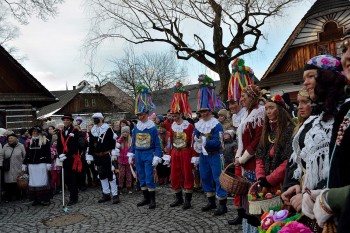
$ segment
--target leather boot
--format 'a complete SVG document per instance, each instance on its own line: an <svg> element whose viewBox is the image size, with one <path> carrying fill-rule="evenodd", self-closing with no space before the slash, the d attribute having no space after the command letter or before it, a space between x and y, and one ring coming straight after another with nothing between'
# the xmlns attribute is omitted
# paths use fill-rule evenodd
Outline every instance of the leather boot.
<svg viewBox="0 0 350 233"><path fill-rule="evenodd" d="M183 201L182 191L175 193L175 201L169 205L171 206L169 207L174 207L179 206L183 204L184 200Z"/></svg>
<svg viewBox="0 0 350 233"><path fill-rule="evenodd" d="M185 201L182 208L184 210L191 208L192 193L185 193Z"/></svg>
<svg viewBox="0 0 350 233"><path fill-rule="evenodd" d="M103 194L102 198L98 200L98 203L103 203L111 200L111 198L109 194Z"/></svg>
<svg viewBox="0 0 350 233"><path fill-rule="evenodd" d="M118 204L120 202L119 195L115 195L117 196L113 196L112 200L114 201L111 203L116 204Z"/></svg>
<svg viewBox="0 0 350 233"><path fill-rule="evenodd" d="M214 216L219 216L224 214L227 213L227 208L226 203L227 205L227 199L225 198L226 199L219 200L219 208L214 212Z"/></svg>
<svg viewBox="0 0 350 233"><path fill-rule="evenodd" d="M208 211L212 209L215 209L217 207L216 204L215 200L215 196L210 196L212 197L208 197L208 201L207 205L201 208L201 209L203 212Z"/></svg>
<svg viewBox="0 0 350 233"><path fill-rule="evenodd" d="M142 190L144 198L141 202L137 203L137 206L142 206L146 205L150 203L150 198L149 191L147 190Z"/></svg>
<svg viewBox="0 0 350 233"><path fill-rule="evenodd" d="M239 216L237 216L232 220L228 220L228 224L231 225L237 225L242 224L243 216L245 216L245 210L243 208L239 208L238 210L237 208L238 215Z"/></svg>
<svg viewBox="0 0 350 233"><path fill-rule="evenodd" d="M156 205L155 198L155 191L151 191L149 192L150 200L149 209L155 209Z"/></svg>

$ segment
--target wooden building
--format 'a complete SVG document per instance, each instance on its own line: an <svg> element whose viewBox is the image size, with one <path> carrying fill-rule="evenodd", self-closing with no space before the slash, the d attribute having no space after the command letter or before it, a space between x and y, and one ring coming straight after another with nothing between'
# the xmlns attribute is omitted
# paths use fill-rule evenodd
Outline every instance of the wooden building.
<svg viewBox="0 0 350 233"><path fill-rule="evenodd" d="M55 97L36 79L14 58L0 45L0 127L9 129L15 131L23 127L29 127L34 125L36 120L37 115L36 114L38 109L46 105L51 104L57 101Z"/></svg>
<svg viewBox="0 0 350 233"><path fill-rule="evenodd" d="M100 112L109 117L114 119L117 118L124 118L128 114L114 104L108 97L98 91L86 81L82 81L77 86L73 86L73 90L53 91L51 92L59 101L50 105L41 108L38 114L38 118L44 120L49 118L57 124L57 123L61 122L61 117L66 113L70 113L74 116L80 115L84 120L85 123L89 122L93 113Z"/></svg>
<svg viewBox="0 0 350 233"><path fill-rule="evenodd" d="M336 56L340 56L341 52L339 48L341 38L345 27L350 25L350 0L317 0L305 15L289 37L259 82L261 88L269 89L272 95L283 92L289 93L292 101L296 101L298 91L302 88L303 82L303 69L306 62L311 58L317 55L326 54L330 54Z"/></svg>

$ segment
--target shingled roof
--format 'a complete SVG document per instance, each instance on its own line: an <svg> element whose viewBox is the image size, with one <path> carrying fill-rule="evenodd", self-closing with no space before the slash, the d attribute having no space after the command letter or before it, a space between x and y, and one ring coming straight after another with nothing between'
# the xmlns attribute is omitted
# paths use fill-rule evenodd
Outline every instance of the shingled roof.
<svg viewBox="0 0 350 233"><path fill-rule="evenodd" d="M304 19L308 18L316 14L324 12L330 9L343 8L350 7L350 1L348 0L331 0L333 1L327 0L317 0L305 15L303 18Z"/></svg>

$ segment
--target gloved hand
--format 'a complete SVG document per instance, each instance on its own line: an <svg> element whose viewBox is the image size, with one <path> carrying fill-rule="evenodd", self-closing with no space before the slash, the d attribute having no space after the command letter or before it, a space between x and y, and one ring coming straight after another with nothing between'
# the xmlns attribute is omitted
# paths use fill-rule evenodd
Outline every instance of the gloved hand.
<svg viewBox="0 0 350 233"><path fill-rule="evenodd" d="M303 194L302 205L302 211L305 215L311 219L315 219L314 212L313 214L313 210L315 203L315 201L317 197L321 192L323 190L311 190L310 193L305 193Z"/></svg>
<svg viewBox="0 0 350 233"><path fill-rule="evenodd" d="M133 162L133 160L134 154L129 152L127 154L129 164L132 164Z"/></svg>
<svg viewBox="0 0 350 233"><path fill-rule="evenodd" d="M59 157L60 161L62 162L66 159L67 159L66 155L64 154L60 154Z"/></svg>
<svg viewBox="0 0 350 233"><path fill-rule="evenodd" d="M242 156L238 158L239 163L241 164L245 164L248 160L254 156L254 155L249 154L249 153L246 149Z"/></svg>
<svg viewBox="0 0 350 233"><path fill-rule="evenodd" d="M118 157L120 153L119 149L113 149L111 152L112 156L114 156Z"/></svg>
<svg viewBox="0 0 350 233"><path fill-rule="evenodd" d="M194 149L197 153L201 153L202 151L202 139L197 138L197 136L194 136Z"/></svg>
<svg viewBox="0 0 350 233"><path fill-rule="evenodd" d="M158 164L162 162L162 159L160 157L154 156L152 162L152 166L154 166L154 167L158 165Z"/></svg>
<svg viewBox="0 0 350 233"><path fill-rule="evenodd" d="M318 225L322 228L323 228L325 223L329 218L333 216L333 214L329 213L327 213L321 205L321 200L322 200L324 207L330 211L332 211L330 207L326 201L325 194L327 193L324 193L330 189L323 189L320 194L317 196L313 210L315 218L316 218L317 222Z"/></svg>
<svg viewBox="0 0 350 233"><path fill-rule="evenodd" d="M118 142L117 141L115 147L119 149L121 146L122 145Z"/></svg>
<svg viewBox="0 0 350 233"><path fill-rule="evenodd" d="M86 154L86 158L85 158L87 162L87 164L91 165L90 164L92 163L90 162L94 160L92 155L88 154Z"/></svg>
<svg viewBox="0 0 350 233"><path fill-rule="evenodd" d="M115 161L119 158L117 156L113 155L111 157L111 161Z"/></svg>
<svg viewBox="0 0 350 233"><path fill-rule="evenodd" d="M206 144L206 139L208 139L204 136L201 136L202 144L203 148Z"/></svg>
<svg viewBox="0 0 350 233"><path fill-rule="evenodd" d="M259 178L260 184L262 186L268 188L272 187L272 185L267 181L266 177L262 177L264 178Z"/></svg>
<svg viewBox="0 0 350 233"><path fill-rule="evenodd" d="M116 140L118 139L118 135L114 133L113 134L113 139Z"/></svg>
<svg viewBox="0 0 350 233"><path fill-rule="evenodd" d="M170 165L171 157L172 156L166 154L164 155L163 155L162 159L164 160L163 165Z"/></svg>
<svg viewBox="0 0 350 233"><path fill-rule="evenodd" d="M192 162L195 166L199 165L199 157L192 157L191 160L191 164Z"/></svg>
<svg viewBox="0 0 350 233"><path fill-rule="evenodd" d="M23 164L22 165L22 170L24 173L27 169L27 165Z"/></svg>
<svg viewBox="0 0 350 233"><path fill-rule="evenodd" d="M51 164L46 164L46 167L47 171L51 171Z"/></svg>

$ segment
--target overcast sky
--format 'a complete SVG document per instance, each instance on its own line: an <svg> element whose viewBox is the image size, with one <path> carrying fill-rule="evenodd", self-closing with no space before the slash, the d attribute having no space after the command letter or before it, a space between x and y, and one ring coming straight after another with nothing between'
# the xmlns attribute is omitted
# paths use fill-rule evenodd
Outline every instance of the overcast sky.
<svg viewBox="0 0 350 233"><path fill-rule="evenodd" d="M17 47L21 55L25 55L28 59L22 62L23 66L49 90L64 90L67 84L70 89L84 79L84 75L88 69L82 50L82 45L89 28L89 21L88 17L85 13L81 1L77 0L67 0L65 3L59 6L59 15L45 22L39 19L34 18L30 20L28 25L19 25L21 33L19 38L9 44ZM288 9L282 18L276 18L264 27L264 33L268 37L268 41L260 40L257 51L243 57L246 61L246 64L252 68L259 79L264 73L287 39L301 19L314 2L313 0L307 0L295 7ZM121 40L120 41L107 43L100 48L96 57L100 70L108 70L109 63L108 59L123 56L123 48L127 44ZM199 74L206 72L207 68L193 60L184 62L187 67L191 82L195 83ZM139 53L143 52L144 45L135 46L135 50ZM152 48L153 44L149 44L148 48Z"/></svg>

